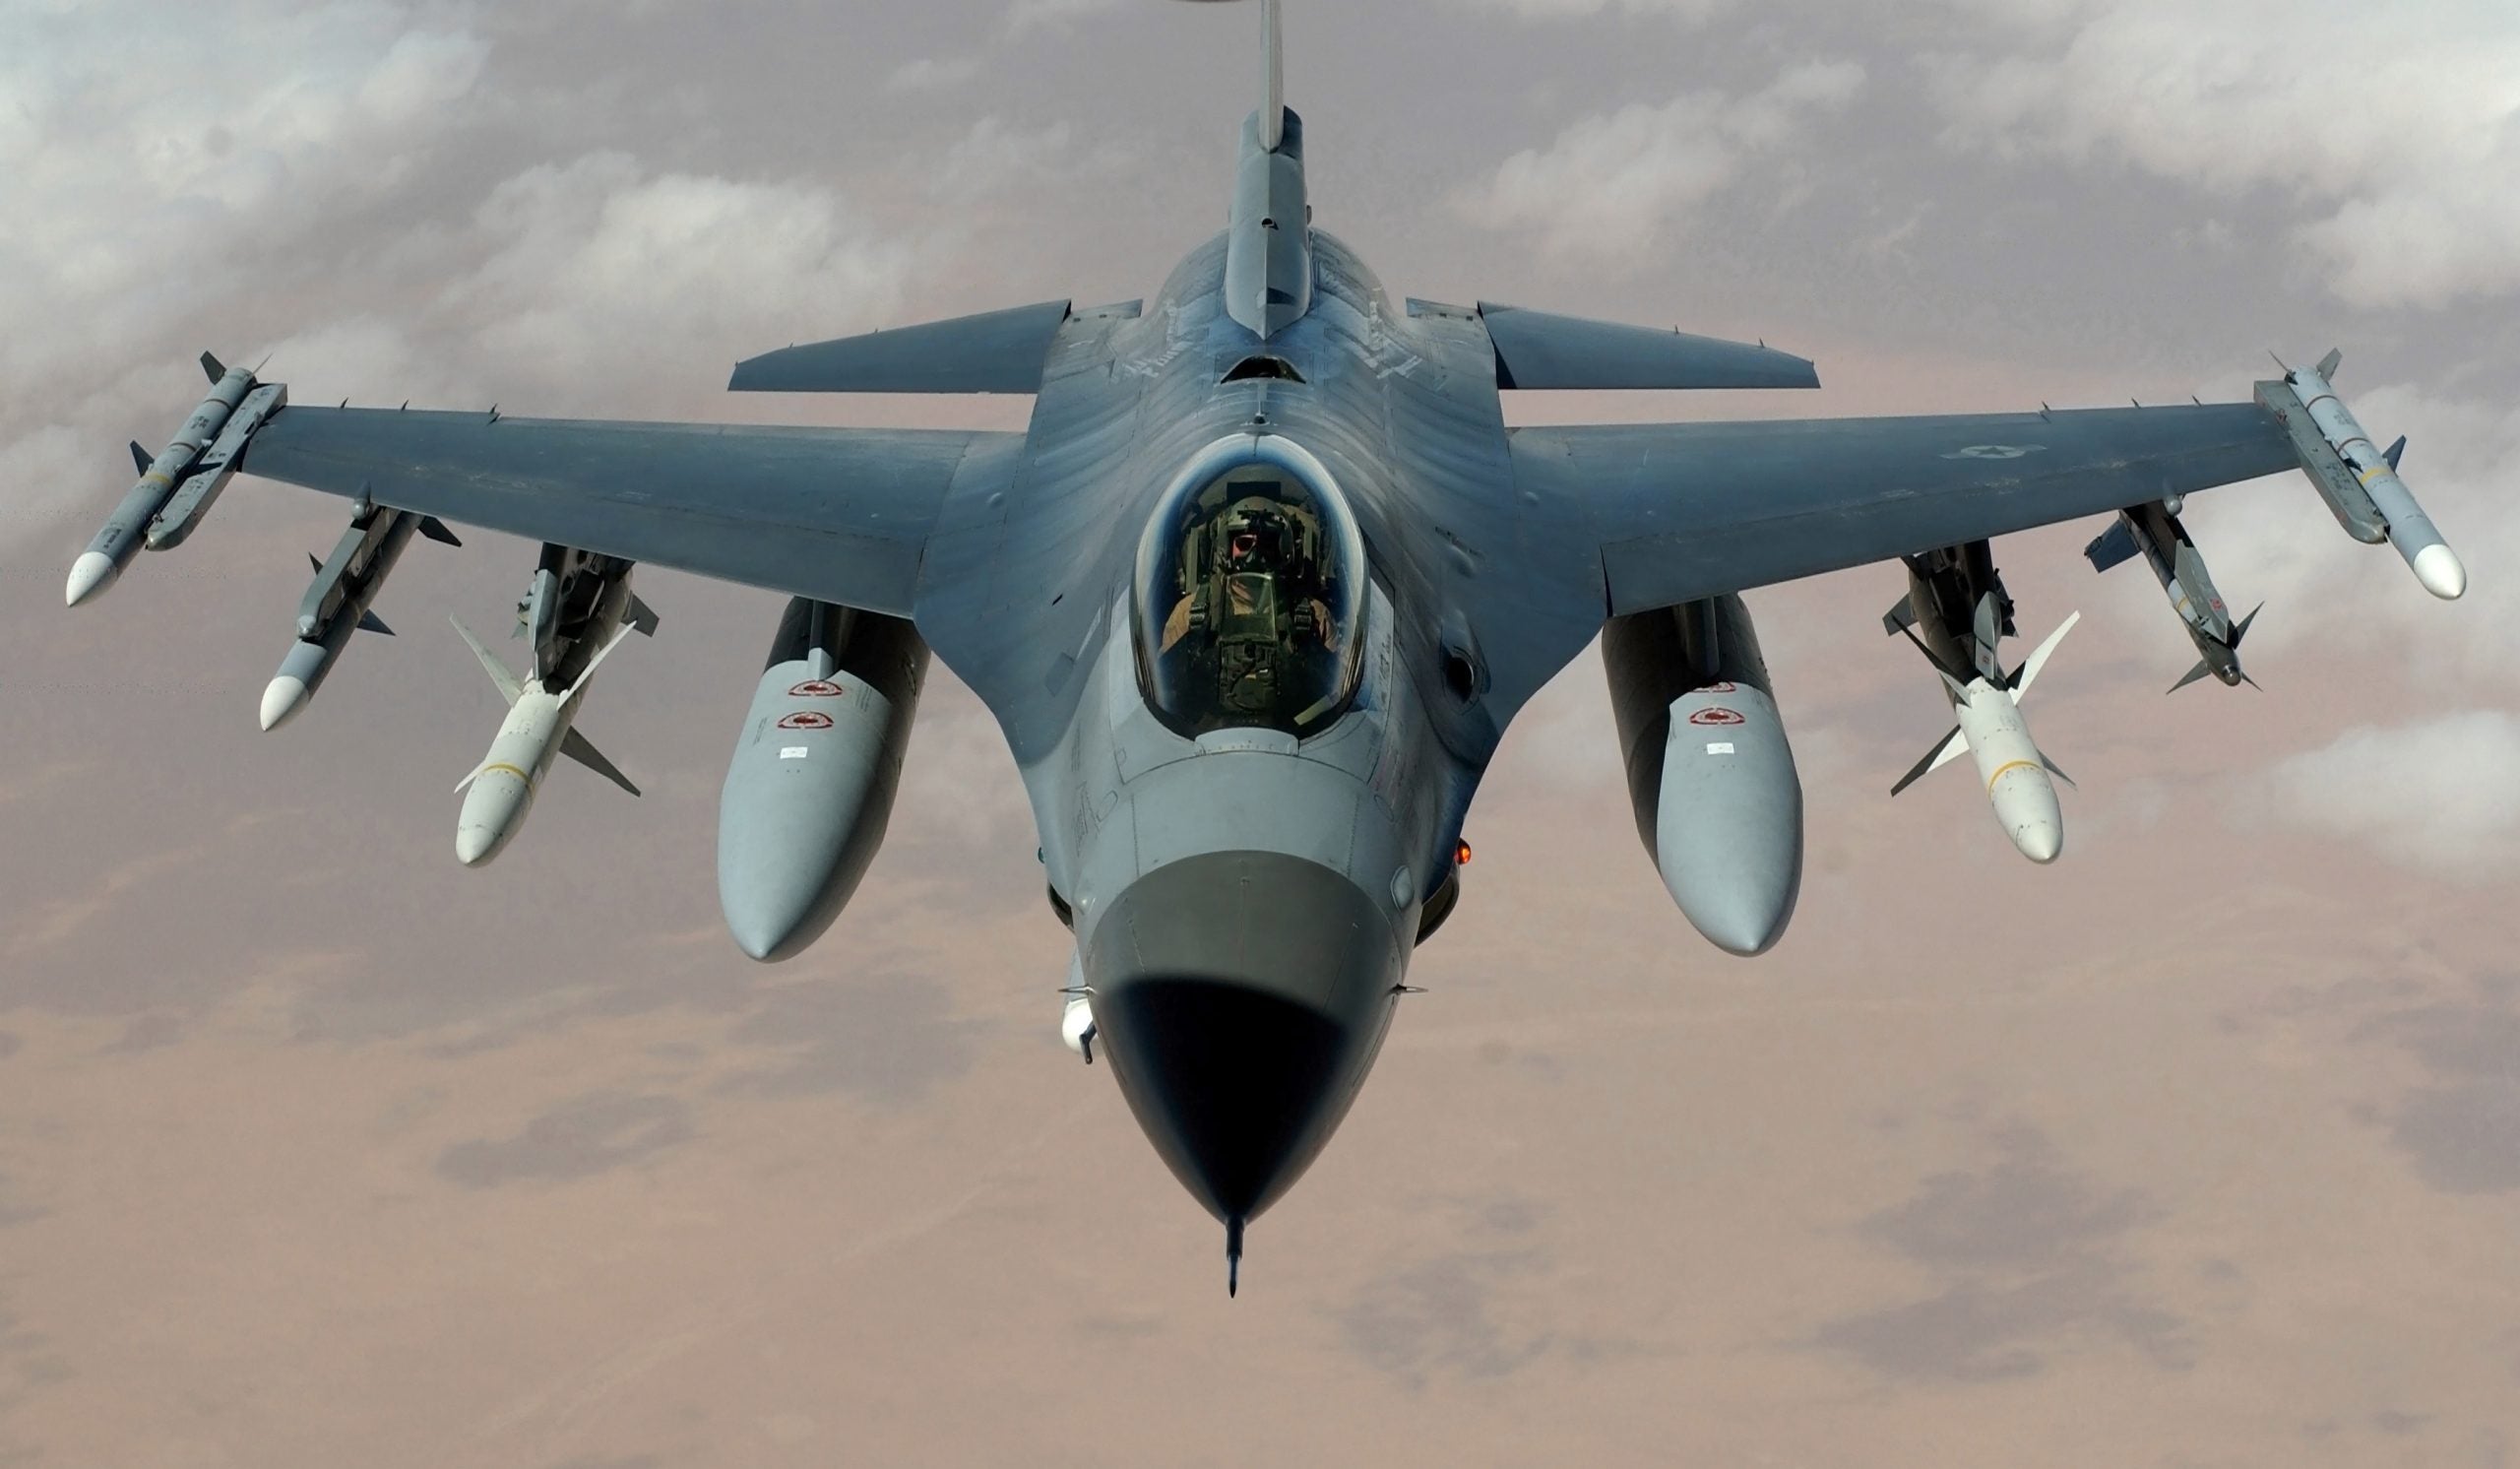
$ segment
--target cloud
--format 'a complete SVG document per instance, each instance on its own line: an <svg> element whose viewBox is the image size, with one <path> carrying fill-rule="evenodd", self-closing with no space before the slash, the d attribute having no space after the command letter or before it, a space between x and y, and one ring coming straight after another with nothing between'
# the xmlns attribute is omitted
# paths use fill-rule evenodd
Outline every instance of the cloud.
<svg viewBox="0 0 2520 1469"><path fill-rule="evenodd" d="M1639 103L1586 117L1565 129L1545 148L1521 151L1506 160L1485 184L1456 197L1456 211L1488 227L1536 233L1544 250L1558 256L1595 262L1636 256L1689 223L1690 213L1730 185L1753 156L1772 156L1791 144L1815 116L1841 110L1860 92L1866 72L1853 61L1826 61L1792 66L1765 89L1739 97L1720 92L1690 92L1658 105Z"/></svg>
<svg viewBox="0 0 2520 1469"><path fill-rule="evenodd" d="M978 74L979 63L976 57L967 55L943 58L921 57L902 64L887 77L884 86L885 92L899 94L945 90L967 83Z"/></svg>
<svg viewBox="0 0 2520 1469"><path fill-rule="evenodd" d="M878 231L833 190L795 182L744 180L680 172L653 173L629 155L602 152L563 163L537 165L499 184L477 210L473 226L495 247L477 269L446 289L438 305L476 331L481 349L510 363L530 363L556 393L575 383L615 378L627 364L671 355L730 358L805 335L869 323L897 298L913 262L909 251Z"/></svg>
<svg viewBox="0 0 2520 1469"><path fill-rule="evenodd" d="M2475 710L2403 725L2355 727L2324 747L2294 756L2266 771L2243 799L2243 811L2364 844L2391 862L2463 882L2487 882L2520 862L2520 718L2502 710Z"/></svg>
<svg viewBox="0 0 2520 1469"><path fill-rule="evenodd" d="M1946 118L1948 142L2011 156L2122 164L2192 185L2209 197L2266 188L2294 197L2314 212L2295 236L2332 293L2359 306L2437 306L2520 285L2520 11L2498 0L2464 0L2389 12L2382 27L2368 6L2333 0L2202 7L2172 0L2066 0L2030 9L1967 4L1969 42L1923 58L1930 94Z"/></svg>
<svg viewBox="0 0 2520 1469"><path fill-rule="evenodd" d="M1525 20L1538 21L1589 18L1610 11L1633 16L1668 18L1690 24L1702 24L1732 9L1732 0L1465 0L1482 9L1504 9Z"/></svg>
<svg viewBox="0 0 2520 1469"><path fill-rule="evenodd" d="M18 534L88 487L144 408L171 423L187 405L159 401L169 375L130 372L218 299L273 287L301 267L305 238L331 221L374 207L475 127L485 109L474 104L490 46L460 8L354 3L258 10L246 45L225 9L115 3L19 9L0 58L0 176L9 182L0 222L0 440L18 477L7 530ZM142 63L131 37L146 34L148 54L219 58L183 72L172 95L167 72Z"/></svg>

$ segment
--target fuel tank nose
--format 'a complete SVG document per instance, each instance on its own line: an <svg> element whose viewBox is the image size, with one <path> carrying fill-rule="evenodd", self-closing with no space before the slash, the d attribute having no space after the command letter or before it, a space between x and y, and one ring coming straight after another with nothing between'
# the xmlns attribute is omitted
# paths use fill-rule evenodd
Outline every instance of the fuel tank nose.
<svg viewBox="0 0 2520 1469"><path fill-rule="evenodd" d="M1204 854L1158 867L1126 887L1098 920L1083 959L1100 1044L1142 1129L1179 1181L1213 1215L1230 1224L1254 1217L1285 1193L1327 1143L1361 1083L1387 1028L1406 954L1385 906L1332 867L1281 854L1246 851Z"/></svg>

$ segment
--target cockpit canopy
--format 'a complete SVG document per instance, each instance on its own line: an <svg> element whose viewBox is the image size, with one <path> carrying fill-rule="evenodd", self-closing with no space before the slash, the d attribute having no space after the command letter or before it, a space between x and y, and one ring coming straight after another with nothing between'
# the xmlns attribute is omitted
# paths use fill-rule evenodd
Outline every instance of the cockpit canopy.
<svg viewBox="0 0 2520 1469"><path fill-rule="evenodd" d="M1318 461L1280 440L1235 438L1193 465L1160 502L1140 544L1134 595L1138 669L1148 704L1167 726L1190 736L1225 728L1263 727L1302 735L1326 727L1349 704L1359 678L1365 573L1360 542L1345 506Z"/></svg>

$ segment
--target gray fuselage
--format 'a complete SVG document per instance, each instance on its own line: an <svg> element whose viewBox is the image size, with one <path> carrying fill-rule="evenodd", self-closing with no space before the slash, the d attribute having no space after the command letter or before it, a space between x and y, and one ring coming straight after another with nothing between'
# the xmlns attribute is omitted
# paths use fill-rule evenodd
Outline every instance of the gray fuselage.
<svg viewBox="0 0 2520 1469"><path fill-rule="evenodd" d="M1148 1136L1200 1202L1235 1228L1282 1194L1323 1146L1365 1075L1388 1022L1426 903L1453 879L1462 816L1510 713L1598 629L1599 601L1542 598L1501 636L1449 609L1445 587L1481 570L1442 536L1446 496L1510 501L1513 491L1490 346L1474 321L1439 307L1399 314L1344 247L1316 232L1311 309L1264 342L1222 310L1224 240L1195 251L1142 315L1114 315L1105 330L1062 334L1038 400L1024 466L1003 504L948 505L921 585L992 586L997 596L921 602L918 622L937 654L998 710L1032 800L1050 891L1073 925L1103 1052ZM1144 666L1158 656L1143 601L1171 591L1138 586L1141 544L1170 494L1237 466L1284 466L1352 515L1365 575L1337 638L1357 640L1354 696L1335 717L1301 731L1230 724L1198 732L1158 710ZM1573 552L1581 527L1546 523L1534 504L1534 556ZM1028 659L1005 655L991 617L1023 618L1034 631Z"/></svg>

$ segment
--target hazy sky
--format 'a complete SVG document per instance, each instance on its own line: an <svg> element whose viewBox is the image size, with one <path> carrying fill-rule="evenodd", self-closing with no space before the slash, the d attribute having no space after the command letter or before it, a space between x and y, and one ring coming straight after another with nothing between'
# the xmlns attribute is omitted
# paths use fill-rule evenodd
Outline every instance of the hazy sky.
<svg viewBox="0 0 2520 1469"><path fill-rule="evenodd" d="M1795 927L1765 959L1731 960L1688 929L1634 841L1597 657L1580 658L1511 732L1468 827L1479 858L1358 1107L1319 1166L1253 1230L1241 1300L1224 1299L1218 1234L1054 1033L1067 937L1044 907L1022 790L986 714L939 671L883 859L839 927L796 962L753 966L722 931L712 880L717 787L780 600L663 572L640 574L664 629L611 664L584 722L648 798L563 771L495 867L457 867L450 788L486 747L500 705L443 619L501 625L534 548L485 534L413 550L378 604L402 636L356 646L305 717L268 736L251 720L339 502L244 480L194 542L65 613L61 576L130 477L125 439L159 442L199 395L198 351L270 362L298 398L568 414L1021 426L1023 403L728 399L730 361L788 342L1047 298L1141 297L1223 220L1234 133L1255 87L1253 8L1106 0L958 4L0 4L0 613L13 628L0 689L0 1464L340 1465L1590 1463L2511 1466L2520 1453L2520 10L2509 5L1956 0L1897 7L1634 0L1289 6L1288 95L1304 116L1316 218L1400 293L1544 307L1766 340L1818 360L1822 393L1523 400L1531 419L1958 411L2244 396L2268 360L2345 349L2340 383L2468 562L2468 599L2436 604L2389 551L2349 543L2297 475L2198 497L2187 517L2231 601L2268 604L2246 649L2263 689L2161 691L2193 655L2140 569L2093 577L2075 525L1998 546L2028 635L2086 610L2029 706L2044 744L2080 780L2053 869L2016 857L1964 778L1885 791L1946 724L1928 672L1878 627L1902 578L1874 567L1752 595L1807 791L1809 867Z"/></svg>

